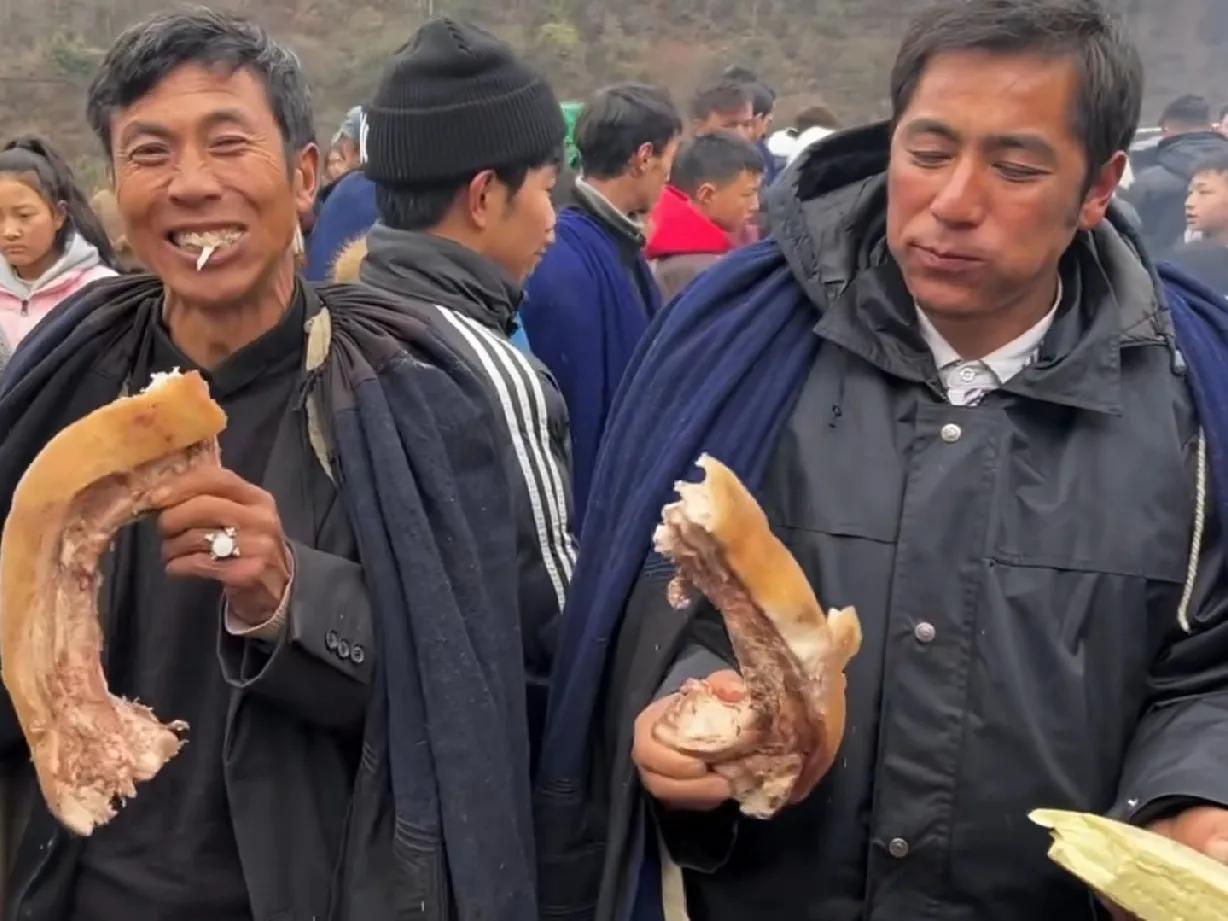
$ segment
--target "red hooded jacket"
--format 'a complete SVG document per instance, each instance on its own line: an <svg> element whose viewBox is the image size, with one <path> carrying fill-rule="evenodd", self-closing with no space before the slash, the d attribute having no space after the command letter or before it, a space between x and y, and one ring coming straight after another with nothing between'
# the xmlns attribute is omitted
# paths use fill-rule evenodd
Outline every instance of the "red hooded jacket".
<svg viewBox="0 0 1228 921"><path fill-rule="evenodd" d="M650 261L670 256L700 254L724 255L733 249L734 245L728 234L699 211L691 202L686 194L672 186L667 186L650 217L652 232L645 250L645 255Z"/></svg>
<svg viewBox="0 0 1228 921"><path fill-rule="evenodd" d="M651 234L645 250L664 301L669 302L698 275L735 248L735 243L726 232L700 212L683 192L668 185L650 218Z"/></svg>

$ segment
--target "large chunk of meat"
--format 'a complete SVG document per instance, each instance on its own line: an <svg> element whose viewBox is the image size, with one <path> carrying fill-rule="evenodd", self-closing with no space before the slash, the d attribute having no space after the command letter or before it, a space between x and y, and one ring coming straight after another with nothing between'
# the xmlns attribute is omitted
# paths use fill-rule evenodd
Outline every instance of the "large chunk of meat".
<svg viewBox="0 0 1228 921"><path fill-rule="evenodd" d="M97 609L101 557L119 529L156 508L152 495L158 485L198 467L220 464L216 436L226 422L198 374L170 376L139 396L118 400L62 431L38 456L18 486L0 544L0 667L30 750L42 791L52 812L71 830L84 836L113 817L116 802L135 795L135 783L151 779L179 750L186 724L178 721L163 725L146 706L110 695L101 664L102 636Z"/></svg>
<svg viewBox="0 0 1228 921"><path fill-rule="evenodd" d="M852 607L824 615L796 560L771 532L763 511L728 468L707 456L698 461L707 475L701 484L678 483L679 501L666 507L654 540L658 550L674 561L678 570L669 595L675 608L687 605L693 586L710 599L723 616L748 694L736 703L720 699L704 680L689 681L653 730L658 741L708 762L716 772L727 778L744 813L765 819L810 791L829 770L843 735L845 714L845 667L861 645L860 625Z"/></svg>

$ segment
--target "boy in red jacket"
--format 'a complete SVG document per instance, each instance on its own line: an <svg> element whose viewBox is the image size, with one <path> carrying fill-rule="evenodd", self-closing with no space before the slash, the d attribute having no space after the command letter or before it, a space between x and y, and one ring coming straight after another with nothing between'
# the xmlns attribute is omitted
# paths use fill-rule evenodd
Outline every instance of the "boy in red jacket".
<svg viewBox="0 0 1228 921"><path fill-rule="evenodd" d="M762 157L752 143L732 133L720 132L694 138L680 150L674 162L670 184L653 212L650 221L651 233L645 252L661 291L663 301L669 302L698 275L735 247L733 236L744 228L759 208L759 195L764 169Z"/></svg>

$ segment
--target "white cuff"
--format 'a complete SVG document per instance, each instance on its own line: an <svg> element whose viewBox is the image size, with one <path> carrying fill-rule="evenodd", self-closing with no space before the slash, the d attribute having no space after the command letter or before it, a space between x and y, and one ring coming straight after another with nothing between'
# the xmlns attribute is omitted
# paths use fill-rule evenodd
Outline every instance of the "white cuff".
<svg viewBox="0 0 1228 921"><path fill-rule="evenodd" d="M279 638L284 630L287 618L288 607L294 581L295 562L293 554L287 551L290 562L290 575L277 608L269 618L259 624L249 625L235 617L228 603L225 605L224 614L225 629L230 635L242 638L275 641Z"/></svg>

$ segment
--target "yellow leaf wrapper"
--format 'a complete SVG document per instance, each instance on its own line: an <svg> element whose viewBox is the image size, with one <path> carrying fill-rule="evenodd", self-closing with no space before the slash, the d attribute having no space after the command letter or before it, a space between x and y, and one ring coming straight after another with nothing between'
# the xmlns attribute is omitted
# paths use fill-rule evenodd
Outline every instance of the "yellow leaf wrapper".
<svg viewBox="0 0 1228 921"><path fill-rule="evenodd" d="M1054 840L1047 856L1109 900L1142 921L1223 921L1228 918L1228 866L1160 835L1094 815L1043 809L1030 813L1031 821L1052 831Z"/></svg>

